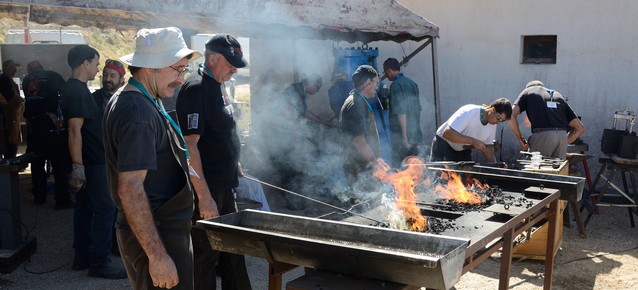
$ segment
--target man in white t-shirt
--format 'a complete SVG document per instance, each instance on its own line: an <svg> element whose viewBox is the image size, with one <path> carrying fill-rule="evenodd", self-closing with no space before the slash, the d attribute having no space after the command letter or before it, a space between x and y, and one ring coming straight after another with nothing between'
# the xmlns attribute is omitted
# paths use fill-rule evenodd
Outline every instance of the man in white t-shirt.
<svg viewBox="0 0 638 290"><path fill-rule="evenodd" d="M512 112L512 106L509 100L503 98L499 98L491 103L490 106L469 104L461 107L444 123L438 128L435 136L432 142L430 159L433 161L472 161L471 150L474 149L480 151L488 162L496 162L493 148L493 144L495 137L498 123L506 121L510 119Z"/></svg>

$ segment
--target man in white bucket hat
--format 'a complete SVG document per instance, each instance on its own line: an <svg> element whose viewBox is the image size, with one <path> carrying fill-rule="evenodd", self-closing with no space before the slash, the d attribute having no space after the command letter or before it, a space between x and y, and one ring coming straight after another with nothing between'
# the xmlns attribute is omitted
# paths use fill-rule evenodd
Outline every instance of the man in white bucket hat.
<svg viewBox="0 0 638 290"><path fill-rule="evenodd" d="M104 124L104 139L110 188L119 212L116 223L118 244L130 281L134 289L164 288L193 289L193 266L190 233L193 210L193 196L188 181L188 152L178 124L164 110L161 99L172 97L176 87L183 83L189 62L200 57L200 53L187 47L178 28L141 29L137 32L135 52L119 59L128 65L132 76L121 92L111 98L105 109Z"/></svg>

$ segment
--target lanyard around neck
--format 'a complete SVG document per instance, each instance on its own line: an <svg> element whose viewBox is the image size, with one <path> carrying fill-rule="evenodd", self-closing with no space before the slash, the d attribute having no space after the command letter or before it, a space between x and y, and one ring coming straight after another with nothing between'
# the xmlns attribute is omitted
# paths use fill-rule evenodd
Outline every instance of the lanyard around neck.
<svg viewBox="0 0 638 290"><path fill-rule="evenodd" d="M373 112L373 108L372 107L365 96L359 91L355 89L356 90L353 90L355 94L356 94L362 98L368 107L369 111L372 112Z"/></svg>
<svg viewBox="0 0 638 290"><path fill-rule="evenodd" d="M209 68L205 67L203 64L199 64L199 68L201 68L204 73L212 79L214 79L214 77L212 73Z"/></svg>
<svg viewBox="0 0 638 290"><path fill-rule="evenodd" d="M132 78L129 78L128 83L134 86L154 104L157 109L170 124L170 125L174 130L180 138L183 143L185 153L188 160L190 157L186 144L181 131L177 124L164 109L163 107L159 105L157 101L150 96L150 94L143 85L142 85L136 80Z"/></svg>

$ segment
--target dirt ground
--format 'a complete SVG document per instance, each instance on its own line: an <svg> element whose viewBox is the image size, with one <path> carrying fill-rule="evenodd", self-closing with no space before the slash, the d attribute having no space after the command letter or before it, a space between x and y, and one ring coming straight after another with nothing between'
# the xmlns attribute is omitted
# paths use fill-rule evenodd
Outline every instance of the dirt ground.
<svg viewBox="0 0 638 290"><path fill-rule="evenodd" d="M638 241L635 228L630 227L627 210L623 208L600 208L600 214L594 216L586 229L588 237L581 240L573 222L571 228L564 227L564 239L556 257L556 264L553 276L553 289L638 289ZM37 239L37 251L28 262L20 266L10 274L0 274L0 289L130 289L127 280L106 280L87 277L85 271L71 271L72 253L72 210L54 211L53 206L53 196L49 196L48 203L42 206L35 206L32 202L30 191L30 177L25 173L20 175L22 187L22 221L25 227L25 234ZM500 263L497 253L463 276L454 289L496 289L498 285L498 278ZM510 289L541 289L543 284L544 262L529 260L514 260L510 280ZM254 289L267 289L267 263L262 259L247 257L247 265ZM274 211L312 216L318 213L320 209L310 209L303 212L296 212L286 209L278 195L267 192L267 197ZM304 274L300 268L284 275L284 284ZM120 258L113 257L116 262Z"/></svg>

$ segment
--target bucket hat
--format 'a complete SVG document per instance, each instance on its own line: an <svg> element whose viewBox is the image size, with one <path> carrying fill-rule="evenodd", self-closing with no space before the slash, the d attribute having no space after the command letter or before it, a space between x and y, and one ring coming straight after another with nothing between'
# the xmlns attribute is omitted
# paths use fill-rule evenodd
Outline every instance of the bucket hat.
<svg viewBox="0 0 638 290"><path fill-rule="evenodd" d="M189 49L185 43L180 29L175 27L165 27L167 28L141 29L137 32L135 49L134 53L123 56L119 60L130 66L146 68L163 68L174 64L190 54L194 55L188 60L191 61L201 57L201 53L195 50Z"/></svg>

